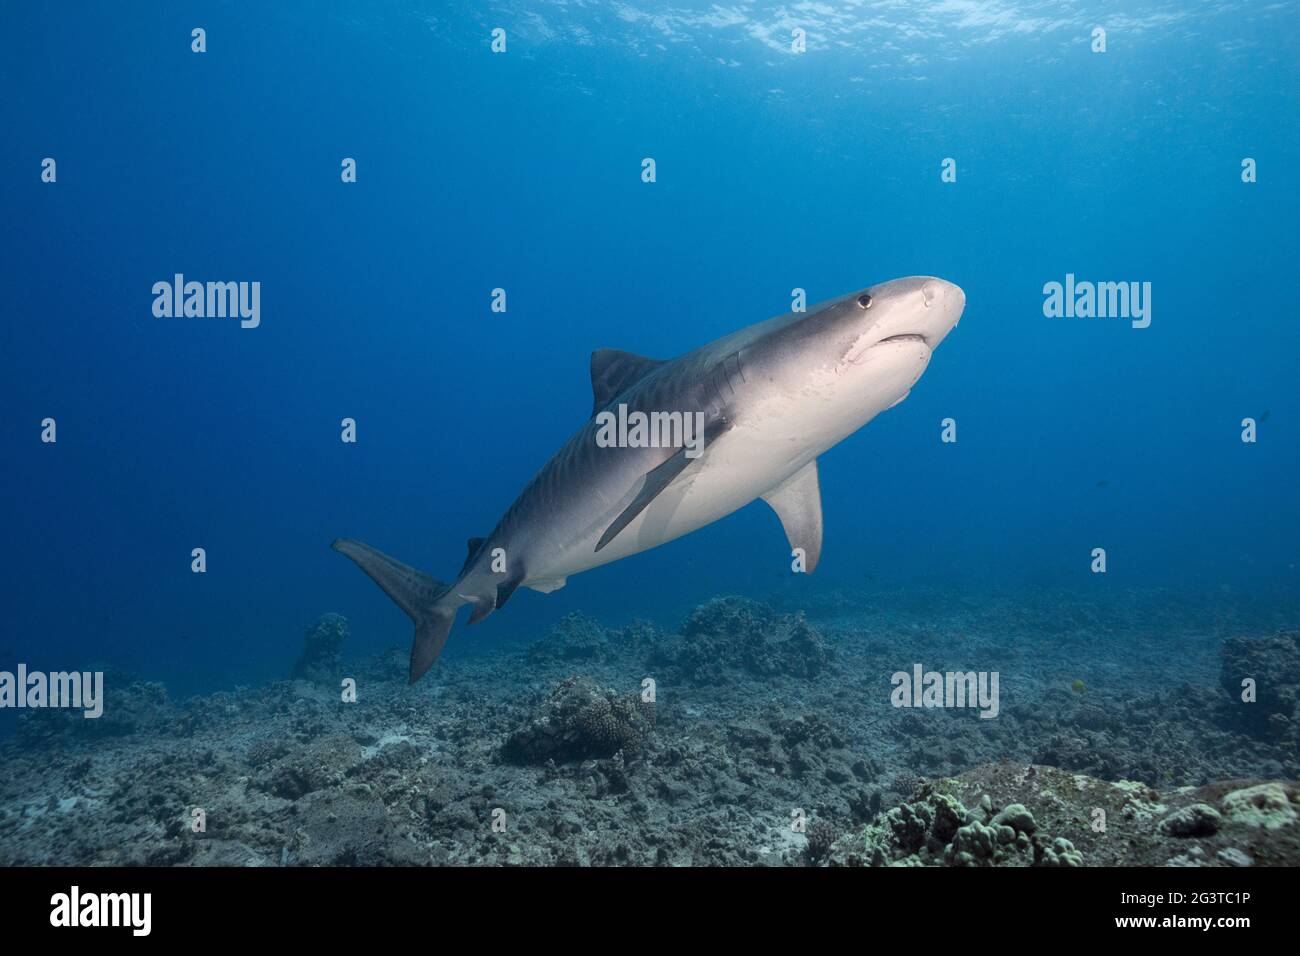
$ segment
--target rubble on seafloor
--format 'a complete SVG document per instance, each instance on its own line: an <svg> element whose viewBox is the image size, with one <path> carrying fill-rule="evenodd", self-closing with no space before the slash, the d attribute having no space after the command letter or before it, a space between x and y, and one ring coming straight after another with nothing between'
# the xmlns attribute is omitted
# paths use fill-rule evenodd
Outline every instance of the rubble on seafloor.
<svg viewBox="0 0 1300 956"><path fill-rule="evenodd" d="M1171 682L1137 671L1125 681L1104 670L1079 678L1061 648L1007 644L1005 635L968 626L964 643L945 645L929 632L873 623L830 626L741 597L703 603L671 634L643 621L612 629L585 615L569 615L531 647L441 662L424 682L408 688L402 649L361 660L346 660L347 621L328 614L310 627L290 680L174 701L161 684L107 674L103 723L52 710L24 713L14 736L0 744L0 863L196 865L939 865L943 866L1270 865L1300 863L1300 790L1296 786L1294 632L1221 641L1216 674L1209 650ZM965 712L897 709L889 703L889 674L920 659L939 667L974 656L1002 667L1003 706L996 721ZM1260 683L1258 705L1240 699L1244 678ZM339 675L356 680L357 700L341 701Z"/></svg>

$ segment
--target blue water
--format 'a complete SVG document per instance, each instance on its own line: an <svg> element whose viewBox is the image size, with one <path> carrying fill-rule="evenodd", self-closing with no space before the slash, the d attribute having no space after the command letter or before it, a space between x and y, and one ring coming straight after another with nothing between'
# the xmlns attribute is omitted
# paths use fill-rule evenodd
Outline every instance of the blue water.
<svg viewBox="0 0 1300 956"><path fill-rule="evenodd" d="M826 548L809 589L855 581L870 609L873 586L1055 588L1087 598L1162 586L1253 595L1263 606L1295 595L1300 534L1296 162L1299 21L1294 4L944 4L691 6L431 4L8 5L0 32L0 198L5 226L3 356L4 614L0 661L53 670L112 663L193 692L285 674L307 624L325 610L348 616L357 652L409 640L407 619L328 543L353 535L444 579L590 409L588 355L602 346L667 358L788 308L796 286L818 301L901 275L937 274L964 287L969 306L909 399L822 458ZM762 503L665 547L574 578L555 595L524 593L475 630L455 629L447 658L534 638L566 611L673 621L696 601L735 590L760 595L788 573L788 545ZM261 323L153 316L151 287L173 277L261 282ZM1042 286L1065 278L1152 283L1152 322L1044 317ZM1262 419L1256 444L1240 441L1242 418ZM958 420L957 444L939 442L941 418ZM359 442L340 442L341 418L357 419ZM1088 571L1094 546L1108 551L1106 575ZM807 53L789 51L793 26L808 30ZM1090 52L1090 31L1108 27L1106 53ZM193 547L207 549L208 572L190 573ZM507 53L490 52L490 30L507 29ZM206 28L208 52L191 53L190 30ZM342 158L357 159L358 182L340 182ZM39 441L44 417L57 419L57 444ZM496 286L508 290L508 313L489 310ZM642 158L657 160L657 183L641 182ZM1258 182L1242 183L1242 158L1257 160ZM940 181L943 158L957 160L957 183ZM57 160L57 182L41 182L42 158Z"/></svg>

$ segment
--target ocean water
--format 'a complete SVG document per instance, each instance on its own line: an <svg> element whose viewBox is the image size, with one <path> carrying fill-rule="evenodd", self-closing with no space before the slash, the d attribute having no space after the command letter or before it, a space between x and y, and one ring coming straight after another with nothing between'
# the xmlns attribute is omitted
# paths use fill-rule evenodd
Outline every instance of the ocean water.
<svg viewBox="0 0 1300 956"><path fill-rule="evenodd" d="M1182 632L1224 636L1219 606L1263 632L1295 619L1300 501L1296 11L1294 4L745 3L59 5L10 6L0 32L5 321L2 323L5 661L38 669L117 667L167 684L178 697L283 677L322 611L351 623L350 655L409 641L409 621L328 544L339 535L359 538L442 579L464 560L465 538L486 534L528 479L589 415L592 350L613 347L665 359L789 308L794 288L813 303L903 275L938 275L962 286L968 306L909 398L822 457L825 545L817 574L793 581L780 525L762 502L666 546L575 577L550 596L528 592L473 630L456 626L447 661L517 649L577 609L615 625L645 617L669 625L721 593L813 603L830 587L886 621L899 595L1057 594L1102 606L1122 599L1136 629L1177 639ZM154 316L155 283L187 279L260 282L260 321ZM1047 317L1044 286L1079 281L1149 283L1149 319ZM1161 589L1196 597L1172 634L1161 603L1142 596ZM191 573L192 548L205 548L207 571ZM492 289L507 290L507 312L492 312ZM354 418L358 441L339 440L343 418ZM941 421L956 420L957 442L941 442ZM43 419L57 422L57 443L42 442ZM206 52L192 51L191 29L206 30ZM1105 548L1104 574L1091 572L1093 548ZM505 29L506 52L493 53L492 30ZM1256 441L1242 441L1243 419L1255 419ZM43 182L43 160L55 159L56 181Z"/></svg>

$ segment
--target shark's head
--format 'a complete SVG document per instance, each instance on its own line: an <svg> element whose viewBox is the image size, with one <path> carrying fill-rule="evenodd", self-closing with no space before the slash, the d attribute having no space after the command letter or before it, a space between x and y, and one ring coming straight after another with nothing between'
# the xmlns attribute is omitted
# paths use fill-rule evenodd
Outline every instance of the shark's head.
<svg viewBox="0 0 1300 956"><path fill-rule="evenodd" d="M965 304L964 292L954 283L932 277L910 277L889 281L849 295L831 305L821 337L837 383L837 402L847 415L851 409L873 415L902 401L927 367L934 350L960 320Z"/></svg>
<svg viewBox="0 0 1300 956"><path fill-rule="evenodd" d="M844 346L840 361L841 366L852 366L862 363L873 350L880 348L906 347L923 348L930 354L959 321L965 305L964 292L953 283L933 277L909 277L886 282L843 297L829 305L825 331L836 340L826 343L836 350Z"/></svg>
<svg viewBox="0 0 1300 956"><path fill-rule="evenodd" d="M788 316L762 357L763 373L788 396L803 395L815 399L827 421L827 427L837 432L854 429L882 410L902 400L927 367L934 350L958 322L965 306L965 295L957 285L934 277L909 277L885 282L822 304L803 316Z"/></svg>

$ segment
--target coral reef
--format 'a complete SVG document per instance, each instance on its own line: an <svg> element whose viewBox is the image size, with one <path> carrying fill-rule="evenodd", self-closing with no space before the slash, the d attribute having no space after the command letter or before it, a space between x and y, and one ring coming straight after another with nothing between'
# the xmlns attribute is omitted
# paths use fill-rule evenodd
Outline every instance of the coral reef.
<svg viewBox="0 0 1300 956"><path fill-rule="evenodd" d="M106 674L104 730L74 712L29 711L0 747L0 864L263 865L382 864L522 865L785 865L1088 866L1132 865L1228 866L1300 864L1300 766L1288 740L1240 721L1220 684L1221 640L1133 632L1127 613L1056 604L1052 621L1088 641L1042 641L1045 623L1034 609L929 597L914 612L807 621L734 597L703 604L673 636L641 622L616 629L575 614L534 644L447 655L426 681L407 686L405 646L345 664L360 689L356 702L341 701L336 682L294 679L173 701L160 685ZM1001 668L1002 707L996 720L958 709L904 710L891 705L889 674L918 661L937 669ZM653 678L657 704L641 702L646 679ZM1160 605L1172 617L1186 605L1182 599ZM1259 652L1243 643L1232 659Z"/></svg>
<svg viewBox="0 0 1300 956"><path fill-rule="evenodd" d="M784 675L808 679L818 676L833 665L834 654L818 631L807 622L802 613L778 614L765 604L745 598L731 596L713 599L692 611L678 635L658 645L649 657L648 664L654 672L674 682L698 686L725 683L733 672L744 672L758 677Z"/></svg>
<svg viewBox="0 0 1300 956"><path fill-rule="evenodd" d="M1233 791L1222 798L1222 808L1227 819L1235 823L1267 830L1276 830L1293 826L1297 820L1298 788L1287 784L1277 783L1267 783Z"/></svg>
<svg viewBox="0 0 1300 956"><path fill-rule="evenodd" d="M1293 748L1300 742L1300 631L1281 631L1274 635L1263 637L1237 636L1228 638L1223 644L1220 684L1228 696L1228 721L1257 738L1289 742ZM1242 701L1243 681L1248 679L1255 683L1256 699L1252 702Z"/></svg>
<svg viewBox="0 0 1300 956"><path fill-rule="evenodd" d="M169 736L188 733L193 723L174 708L163 683L142 681L121 670L104 669L102 713L99 717L87 719L78 708L27 709L21 712L16 729L17 738L30 747L72 745L80 741L133 736L142 733L157 733Z"/></svg>
<svg viewBox="0 0 1300 956"><path fill-rule="evenodd" d="M293 668L292 675L297 678L315 681L335 681L341 669L340 649L350 636L350 630L347 620L341 615L334 613L324 613L305 631L302 651Z"/></svg>
<svg viewBox="0 0 1300 956"><path fill-rule="evenodd" d="M537 643L530 649L529 656L534 660L557 658L566 661L602 661L609 657L610 645L606 630L598 621L580 612L571 612L560 620L552 627L543 641Z"/></svg>
<svg viewBox="0 0 1300 956"><path fill-rule="evenodd" d="M920 866L929 865L973 866L978 865L1082 865L1082 858L1069 841L1036 833L1037 825L1031 812L1021 803L1012 803L997 811L987 792L971 810L955 797L926 784L915 800L890 809L879 821L864 828L858 836L849 839L841 862L853 864Z"/></svg>
<svg viewBox="0 0 1300 956"><path fill-rule="evenodd" d="M503 748L504 757L511 762L542 764L548 761L561 762L596 757L611 757L620 752L629 757L639 756L655 722L655 707L638 693L619 694L602 688L589 678L574 676L560 682L526 724L510 735Z"/></svg>
<svg viewBox="0 0 1300 956"><path fill-rule="evenodd" d="M1198 804L1189 805L1172 812L1162 819L1159 825L1162 832L1177 837L1199 837L1213 835L1222 825L1222 817L1217 810L1205 804Z"/></svg>
<svg viewBox="0 0 1300 956"><path fill-rule="evenodd" d="M1003 762L980 767L956 777L925 782L914 798L885 812L879 819L838 838L828 858L832 865L1030 866L1131 865L1236 866L1300 859L1300 831L1295 815L1300 803L1300 787L1291 784L1234 782L1162 793L1131 782L1109 782L1052 768Z"/></svg>
<svg viewBox="0 0 1300 956"><path fill-rule="evenodd" d="M828 821L817 819L807 824L806 831L807 842L806 849L807 859L810 864L817 864L828 857L832 849L838 833L834 825Z"/></svg>
<svg viewBox="0 0 1300 956"><path fill-rule="evenodd" d="M260 768L283 756L287 751L287 745L282 741L270 738L265 738L256 741L250 745L247 755L247 763L254 768Z"/></svg>

